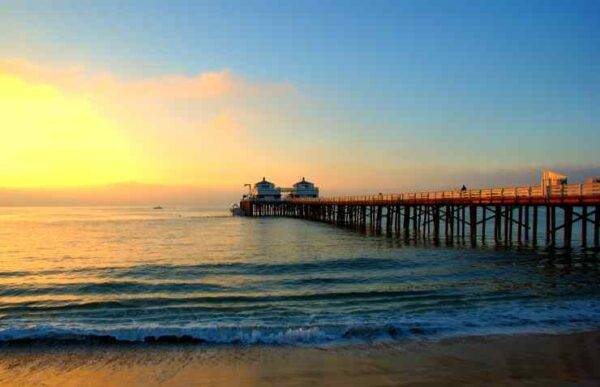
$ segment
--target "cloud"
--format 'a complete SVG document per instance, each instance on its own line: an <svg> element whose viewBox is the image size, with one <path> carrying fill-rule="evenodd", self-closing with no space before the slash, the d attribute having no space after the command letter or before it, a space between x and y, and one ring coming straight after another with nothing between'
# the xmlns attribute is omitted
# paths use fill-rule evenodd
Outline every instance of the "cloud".
<svg viewBox="0 0 600 387"><path fill-rule="evenodd" d="M181 74L167 74L149 77L126 78L104 71L94 71L78 65L44 65L20 59L0 59L0 73L17 79L31 89L51 88L61 99L71 101L69 107L80 101L96 115L110 123L127 144L135 171L130 178L146 183L208 185L221 185L244 180L243 175L262 168L255 163L262 163L266 150L260 132L270 125L278 122L282 111L274 112L273 106L292 100L298 95L292 84L251 81L226 69L189 75ZM24 132L19 138L37 137L41 131L48 136L60 132L59 128L43 124L32 130L31 136ZM88 121L72 122L81 115L70 114L68 118L69 127L87 131ZM57 170L48 172L50 177L43 184L50 184L51 176L63 173ZM90 184L89 179L77 178L73 169L73 180ZM61 153L49 144L46 153ZM113 182L124 181L122 174L116 174ZM64 160L64 164L78 164L77 160ZM109 163L113 156L108 151L105 162ZM24 140L19 147L26 148L29 142ZM100 183L110 182L109 176ZM99 128L94 135L102 134ZM63 178L62 184L70 185Z"/></svg>
<svg viewBox="0 0 600 387"><path fill-rule="evenodd" d="M103 96L114 96L135 98L143 100L148 99L158 99L162 100L173 99L199 100L232 97L242 97L273 96L295 92L294 87L288 83L251 82L233 74L228 70L205 72L190 76L178 74L169 74L153 77L138 79L124 79L107 72L95 72L78 65L45 66L20 59L0 59L0 72L16 75L25 80L38 83L48 83L72 91L85 93L94 97Z"/></svg>

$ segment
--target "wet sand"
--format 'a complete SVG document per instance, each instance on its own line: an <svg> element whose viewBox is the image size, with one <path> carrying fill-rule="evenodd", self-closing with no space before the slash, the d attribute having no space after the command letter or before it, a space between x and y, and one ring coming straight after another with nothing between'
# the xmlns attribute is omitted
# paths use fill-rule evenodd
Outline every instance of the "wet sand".
<svg viewBox="0 0 600 387"><path fill-rule="evenodd" d="M33 346L25 344L0 346L0 385L33 385L92 386L207 385L211 386L244 385L300 386L309 385L345 386L354 385L376 386L387 385L462 385L466 384L487 385L527 384L544 385L600 385L600 331L562 335L506 335L449 339L436 342L414 341L403 343L310 348L257 346L245 347L211 347L199 345L143 345L139 344L93 345L57 345L37 344Z"/></svg>

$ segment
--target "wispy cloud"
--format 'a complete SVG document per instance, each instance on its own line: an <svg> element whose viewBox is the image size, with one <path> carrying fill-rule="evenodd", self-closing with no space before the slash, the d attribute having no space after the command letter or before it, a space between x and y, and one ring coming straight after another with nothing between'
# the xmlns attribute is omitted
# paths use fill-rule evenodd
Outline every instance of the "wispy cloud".
<svg viewBox="0 0 600 387"><path fill-rule="evenodd" d="M20 59L1 59L0 74L7 74L31 85L50 87L70 98L87 101L98 113L116 125L121 136L127 140L136 172L130 178L147 182L169 184L209 184L218 185L239 184L249 172L265 163L263 144L259 133L277 120L271 107L285 100L293 100L298 94L291 84L248 80L227 70L199 73L194 75L172 74L140 78L124 78L108 72L98 72L76 65L43 65ZM50 132L57 128L32 128L32 136L44 131ZM86 122L80 122L80 131L87 131ZM110 159L112 154L106 153L106 160ZM74 164L78 160L65 160ZM24 147L28 144L15 144Z"/></svg>
<svg viewBox="0 0 600 387"><path fill-rule="evenodd" d="M295 92L293 85L286 83L252 82L231 73L228 69L200 73L190 76L178 74L169 74L153 77L137 79L126 79L107 72L97 72L78 65L42 65L21 59L0 59L0 72L16 75L25 80L38 83L47 83L58 86L65 90L80 92L95 98L109 96L129 97L141 100L152 99L166 100L173 99L199 100L238 97L264 97L281 95Z"/></svg>

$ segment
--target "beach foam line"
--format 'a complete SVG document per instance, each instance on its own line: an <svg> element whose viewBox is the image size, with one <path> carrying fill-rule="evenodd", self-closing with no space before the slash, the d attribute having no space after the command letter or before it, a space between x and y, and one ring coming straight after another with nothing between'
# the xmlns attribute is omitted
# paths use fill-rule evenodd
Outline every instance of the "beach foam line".
<svg viewBox="0 0 600 387"><path fill-rule="evenodd" d="M118 344L123 343L168 344L243 345L294 345L349 344L402 341L409 340L437 340L452 337L482 336L504 334L542 333L553 334L598 330L598 323L594 320L574 318L565 324L556 324L554 319L550 316L544 321L532 321L520 324L503 321L493 326L464 322L454 325L444 325L443 321L424 323L386 324L380 325L370 324L288 327L245 327L241 326L201 327L105 328L69 328L50 326L42 326L27 328L8 328L0 329L0 345L71 344Z"/></svg>

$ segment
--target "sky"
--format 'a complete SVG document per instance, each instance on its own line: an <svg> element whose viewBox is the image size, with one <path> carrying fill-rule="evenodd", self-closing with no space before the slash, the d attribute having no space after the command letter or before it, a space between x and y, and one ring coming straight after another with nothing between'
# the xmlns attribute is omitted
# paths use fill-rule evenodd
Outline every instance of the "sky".
<svg viewBox="0 0 600 387"><path fill-rule="evenodd" d="M475 187L536 184L541 168L555 168L577 179L600 174L600 3L596 1L327 1L247 1L233 2L159 1L0 1L0 204L174 201L189 202L236 200L246 184L265 177L285 187L304 177L317 183L324 194L392 192L451 188L465 184Z"/></svg>

